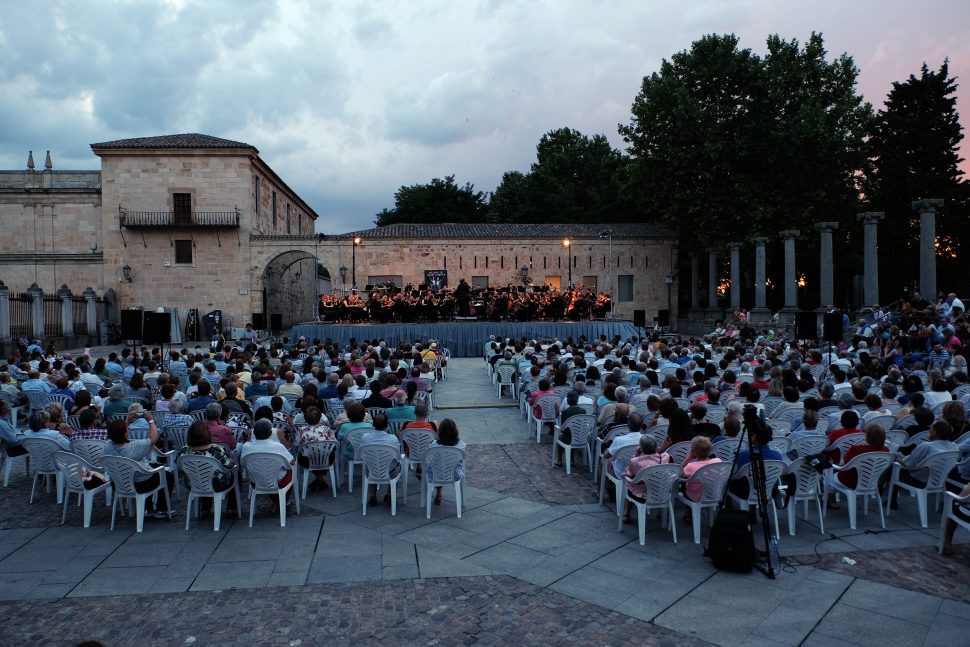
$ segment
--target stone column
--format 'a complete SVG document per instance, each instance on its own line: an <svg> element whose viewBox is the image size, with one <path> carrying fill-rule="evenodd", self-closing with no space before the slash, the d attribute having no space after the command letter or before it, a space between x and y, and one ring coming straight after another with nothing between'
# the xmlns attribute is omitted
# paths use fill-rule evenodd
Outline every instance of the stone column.
<svg viewBox="0 0 970 647"><path fill-rule="evenodd" d="M699 311L699 300L698 289L700 276L699 271L699 259L696 252L691 252L691 277L690 290L691 310L693 314Z"/></svg>
<svg viewBox="0 0 970 647"><path fill-rule="evenodd" d="M722 314L718 306L717 297L717 291L719 274L718 269L718 259L717 248L712 247L708 249L709 258L708 279L708 302L707 317L712 320L721 318Z"/></svg>
<svg viewBox="0 0 970 647"><path fill-rule="evenodd" d="M10 341L10 309L9 300L10 292L8 287L0 280L0 347L5 347Z"/></svg>
<svg viewBox="0 0 970 647"><path fill-rule="evenodd" d="M800 230L785 230L778 233L784 242L784 254L785 258L784 277L784 306L781 311L791 315L787 318L793 321L793 313L797 311L798 307L797 298L797 279L795 259L795 241L800 235Z"/></svg>
<svg viewBox="0 0 970 647"><path fill-rule="evenodd" d="M935 221L936 213L944 204L944 199L923 199L912 202L912 208L920 213L920 259L919 263L920 271L920 291L924 298L934 304L936 297L936 242Z"/></svg>
<svg viewBox="0 0 970 647"><path fill-rule="evenodd" d="M27 292L31 299L32 326L33 326L32 334L33 338L40 340L44 339L45 327L43 292L36 283L32 283Z"/></svg>
<svg viewBox="0 0 970 647"><path fill-rule="evenodd" d="M65 283L62 285L57 294L61 301L62 336L65 338L74 337L73 306L72 299L73 295Z"/></svg>
<svg viewBox="0 0 970 647"><path fill-rule="evenodd" d="M118 306L117 295L113 289L114 288L109 288L103 295L107 303L106 310L106 315L107 321L117 324L120 324L118 313Z"/></svg>
<svg viewBox="0 0 970 647"><path fill-rule="evenodd" d="M733 311L740 307L740 292L741 288L740 281L740 254L741 242L732 242L727 244L730 252L730 279L731 283L730 300L730 305Z"/></svg>
<svg viewBox="0 0 970 647"><path fill-rule="evenodd" d="M815 225L816 230L820 233L820 310L826 310L834 306L833 247L833 233L839 226L839 222L820 222Z"/></svg>
<svg viewBox="0 0 970 647"><path fill-rule="evenodd" d="M877 304L879 300L878 258L877 229L878 224L884 217L884 212L867 212L858 214L858 219L864 223L864 305L869 306Z"/></svg>
<svg viewBox="0 0 970 647"><path fill-rule="evenodd" d="M90 286L83 291L82 295L85 300L85 307L87 336L97 338L99 335L97 317L96 294Z"/></svg>
<svg viewBox="0 0 970 647"><path fill-rule="evenodd" d="M753 323L765 323L770 321L771 315L770 311L766 308L766 255L765 246L769 242L769 238L765 237L755 237L752 239L755 244L755 306L750 313L750 321Z"/></svg>

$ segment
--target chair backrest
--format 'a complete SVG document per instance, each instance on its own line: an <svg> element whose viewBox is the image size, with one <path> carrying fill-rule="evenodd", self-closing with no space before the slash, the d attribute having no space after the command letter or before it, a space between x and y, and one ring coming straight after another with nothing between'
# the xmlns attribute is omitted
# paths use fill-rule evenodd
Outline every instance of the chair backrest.
<svg viewBox="0 0 970 647"><path fill-rule="evenodd" d="M671 462L680 465L686 459L690 452L691 445L691 441L683 441L681 442L675 443L669 447L666 451L671 458Z"/></svg>
<svg viewBox="0 0 970 647"><path fill-rule="evenodd" d="M941 402L933 407L932 411L937 418L942 415L944 407L951 401L945 401Z"/></svg>
<svg viewBox="0 0 970 647"><path fill-rule="evenodd" d="M541 420L546 421L553 421L557 418L556 409L557 405L561 402L561 397L554 394L542 395L536 400L536 404L539 408L541 413Z"/></svg>
<svg viewBox="0 0 970 647"><path fill-rule="evenodd" d="M170 449L174 449L180 451L187 445L187 436L188 426L169 426L164 429L164 435L170 444Z"/></svg>
<svg viewBox="0 0 970 647"><path fill-rule="evenodd" d="M622 466L623 470L625 470L629 462L635 454L639 444L633 444L624 446L613 452L611 448L610 452L612 457L611 461L619 461ZM622 476L622 470L616 472L617 477Z"/></svg>
<svg viewBox="0 0 970 647"><path fill-rule="evenodd" d="M431 485L445 484L454 482L456 468L465 460L465 451L457 447L445 446L436 446L428 450L424 457L424 463L432 478Z"/></svg>
<svg viewBox="0 0 970 647"><path fill-rule="evenodd" d="M776 412L776 419L790 422L790 423L802 418L804 414L804 408L800 406L789 406Z"/></svg>
<svg viewBox="0 0 970 647"><path fill-rule="evenodd" d="M794 439L790 439L789 450L795 450L800 458L813 455L820 453L828 447L828 438L824 435L816 435L812 436L807 436Z"/></svg>
<svg viewBox="0 0 970 647"><path fill-rule="evenodd" d="M395 461L400 461L400 452L395 448L385 444L377 443L367 443L360 445L357 449L357 457L362 463L365 475L370 481L385 481L391 478L391 472Z"/></svg>
<svg viewBox="0 0 970 647"><path fill-rule="evenodd" d="M137 494L135 487L136 480L135 475L139 473L144 473L145 471L135 460L120 456L111 455L102 457L104 470L111 481L117 495L130 496Z"/></svg>
<svg viewBox="0 0 970 647"><path fill-rule="evenodd" d="M572 389L571 385L560 385L552 388L552 390L559 398L561 402Z"/></svg>
<svg viewBox="0 0 970 647"><path fill-rule="evenodd" d="M784 455L789 451L790 447L790 439L783 437L779 438L775 438L768 442L768 446L772 449L783 455Z"/></svg>
<svg viewBox="0 0 970 647"><path fill-rule="evenodd" d="M865 433L852 433L840 437L830 444L826 449L834 451L837 450L843 453L849 448L853 446L860 445L865 443Z"/></svg>
<svg viewBox="0 0 970 647"><path fill-rule="evenodd" d="M30 410L39 410L44 408L48 402L48 394L42 391L30 390L22 391L27 398Z"/></svg>
<svg viewBox="0 0 970 647"><path fill-rule="evenodd" d="M333 439L329 441L316 441L302 444L298 448L299 454L307 458L309 462L309 470L316 470L325 469L333 465L335 456L339 443Z"/></svg>
<svg viewBox="0 0 970 647"><path fill-rule="evenodd" d="M955 444L960 445L970 440L970 431L968 431L955 440Z"/></svg>
<svg viewBox="0 0 970 647"><path fill-rule="evenodd" d="M265 452L254 452L245 455L242 460L248 478L253 484L257 490L270 491L275 491L279 489L278 484L281 469L290 469L290 462L280 454Z"/></svg>
<svg viewBox="0 0 970 647"><path fill-rule="evenodd" d="M723 421L727 411L721 407L709 407L706 414L705 419L715 424L720 425Z"/></svg>
<svg viewBox="0 0 970 647"><path fill-rule="evenodd" d="M363 435L372 431L374 431L373 427L368 427L364 428L358 428L352 430L345 435L343 442L350 445L355 451L360 447Z"/></svg>
<svg viewBox="0 0 970 647"><path fill-rule="evenodd" d="M885 445L892 450L896 449L906 443L909 438L908 434L905 430L891 429L891 430L886 431Z"/></svg>
<svg viewBox="0 0 970 647"><path fill-rule="evenodd" d="M821 478L821 474L809 461L807 457L803 456L794 461L787 467L786 472L794 475L796 480L795 492L791 494L794 496L808 496L817 493L819 484Z"/></svg>
<svg viewBox="0 0 970 647"><path fill-rule="evenodd" d="M80 491L84 489L84 482L83 478L85 470L91 470L92 466L88 465L84 459L77 455L66 451L61 450L54 453L54 460L56 465L64 476L66 487L72 491Z"/></svg>
<svg viewBox="0 0 970 647"><path fill-rule="evenodd" d="M228 427L232 433L238 445L247 442L250 438L250 428L246 426L235 424L229 424Z"/></svg>
<svg viewBox="0 0 970 647"><path fill-rule="evenodd" d="M841 412L838 406L827 406L818 409L819 419L826 419L833 414Z"/></svg>
<svg viewBox="0 0 970 647"><path fill-rule="evenodd" d="M737 438L728 438L713 444L713 452L720 460L732 462L740 444L740 440Z"/></svg>
<svg viewBox="0 0 970 647"><path fill-rule="evenodd" d="M924 468L928 469L929 473L926 482L926 487L930 492L939 491L942 489L947 476L960 459L961 452L958 450L939 452L926 458L914 469L918 470Z"/></svg>
<svg viewBox="0 0 970 647"><path fill-rule="evenodd" d="M436 436L433 431L426 429L415 429L407 428L402 434L401 439L408 448L409 454L409 459L414 462L422 462L432 442L436 441Z"/></svg>
<svg viewBox="0 0 970 647"><path fill-rule="evenodd" d="M81 427L80 428L80 424L79 415L71 415L66 417L66 421L69 426L75 431L79 431Z"/></svg>
<svg viewBox="0 0 970 647"><path fill-rule="evenodd" d="M105 423L108 424L119 420L123 421L127 421L127 413L114 413L112 414L108 414L105 418Z"/></svg>
<svg viewBox="0 0 970 647"><path fill-rule="evenodd" d="M497 366L496 373L500 384L506 384L504 385L512 384L513 378L517 371L515 366L507 365Z"/></svg>
<svg viewBox="0 0 970 647"><path fill-rule="evenodd" d="M179 468L185 475L188 480L190 488L194 494L208 496L214 494L213 479L215 474L226 471L220 462L213 457L194 454L186 454L179 457L177 463Z"/></svg>
<svg viewBox="0 0 970 647"><path fill-rule="evenodd" d="M645 496L645 504L651 506L666 505L669 500L673 489L680 475L681 469L680 465L671 463L646 467L640 470L632 480L633 483L643 483L646 489Z"/></svg>
<svg viewBox="0 0 970 647"><path fill-rule="evenodd" d="M872 418L865 424L878 424L884 431L888 431L893 428L895 421L895 417L891 415L880 415Z"/></svg>
<svg viewBox="0 0 970 647"><path fill-rule="evenodd" d="M783 402L784 402L784 399L778 396L765 396L767 397L762 397L759 401L764 407L767 415L771 415L775 408Z"/></svg>
<svg viewBox="0 0 970 647"><path fill-rule="evenodd" d="M786 466L785 462L781 460L763 460L764 467L766 490L770 493L777 483L784 471ZM755 493L754 487L749 492Z"/></svg>
<svg viewBox="0 0 970 647"><path fill-rule="evenodd" d="M911 446L915 446L929 441L929 431L922 431L915 434L908 439L904 444Z"/></svg>
<svg viewBox="0 0 970 647"><path fill-rule="evenodd" d="M894 424L892 428L899 429L904 429L908 427L916 424L916 420L914 414L908 414L897 420Z"/></svg>
<svg viewBox="0 0 970 647"><path fill-rule="evenodd" d="M691 401L684 398L673 398L678 407L679 408L685 411L689 411L690 405L691 405Z"/></svg>
<svg viewBox="0 0 970 647"><path fill-rule="evenodd" d="M774 436L787 436L790 432L792 421L785 419L768 420L768 425L772 430Z"/></svg>
<svg viewBox="0 0 970 647"><path fill-rule="evenodd" d="M382 413L386 414L386 407L370 407L366 409L366 413L370 416L372 420L377 414Z"/></svg>
<svg viewBox="0 0 970 647"><path fill-rule="evenodd" d="M590 435L595 431L596 420L595 416L588 414L578 414L570 417L563 423L561 430L569 429L571 433L571 447L581 447L588 444Z"/></svg>
<svg viewBox="0 0 970 647"><path fill-rule="evenodd" d="M857 455L844 465L844 469L855 468L857 476L857 484L856 491L863 492L878 492L878 479L882 474L893 463L893 456L888 452L868 452Z"/></svg>
<svg viewBox="0 0 970 647"><path fill-rule="evenodd" d="M961 384L952 390L951 394L954 399L958 399L966 396L970 396L970 384Z"/></svg>
<svg viewBox="0 0 970 647"><path fill-rule="evenodd" d="M71 397L65 394L56 394L52 393L47 395L47 399L48 403L55 403L60 404L66 414L68 402L73 401Z"/></svg>
<svg viewBox="0 0 970 647"><path fill-rule="evenodd" d="M194 421L206 421L205 413L205 409L199 409L194 411L193 411L188 414Z"/></svg>
<svg viewBox="0 0 970 647"><path fill-rule="evenodd" d="M71 445L73 453L79 456L92 466L99 468L103 467L102 458L105 448L106 441L91 439L84 439L80 440L72 441Z"/></svg>
<svg viewBox="0 0 970 647"><path fill-rule="evenodd" d="M646 431L652 434L658 445L661 445L666 439L669 427L669 424L657 424Z"/></svg>
<svg viewBox="0 0 970 647"><path fill-rule="evenodd" d="M54 459L56 452L61 451L62 447L56 441L46 438L24 438L21 442L28 451L31 459L35 464L36 469L43 473L57 473L57 468Z"/></svg>
<svg viewBox="0 0 970 647"><path fill-rule="evenodd" d="M699 468L690 478L690 481L700 482L703 488L700 503L709 504L718 502L722 496L724 488L730 476L733 464L726 462L712 463Z"/></svg>

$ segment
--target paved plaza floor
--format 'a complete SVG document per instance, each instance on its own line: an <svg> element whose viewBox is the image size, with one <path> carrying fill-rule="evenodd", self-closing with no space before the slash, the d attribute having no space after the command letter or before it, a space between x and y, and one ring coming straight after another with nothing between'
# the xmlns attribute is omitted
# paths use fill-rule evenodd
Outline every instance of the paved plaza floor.
<svg viewBox="0 0 970 647"><path fill-rule="evenodd" d="M970 549L963 543L950 558L935 554L939 514L931 514L930 528L920 529L914 500L904 497L882 530L874 510L851 531L845 510L830 510L823 536L813 512L799 520L794 538L781 516L782 573L772 581L757 571L744 576L716 571L703 555L703 544L693 544L690 526L678 519L678 543L651 517L645 546L639 546L635 524L618 528L613 508L598 505L589 473L579 465L570 476L552 466L550 437L537 444L513 402L497 400L479 359L454 359L447 379L437 385L435 419L453 418L468 445L468 491L462 518L456 518L453 491L427 520L413 475L406 502L395 516L382 504L361 515L360 489L310 493L299 517L291 505L285 529L268 506L260 508L252 529L246 519L224 519L220 532L212 531L212 518L192 519L192 530L186 532L184 499L176 521L148 520L140 535L129 518L108 530L110 512L98 498L91 529L82 529L80 510L72 505L64 526L53 493L42 493L28 505L30 486L19 465L8 488L0 491L0 645L67 644L94 638L107 645L540 644L581 641L607 645L962 645L970 628Z"/></svg>

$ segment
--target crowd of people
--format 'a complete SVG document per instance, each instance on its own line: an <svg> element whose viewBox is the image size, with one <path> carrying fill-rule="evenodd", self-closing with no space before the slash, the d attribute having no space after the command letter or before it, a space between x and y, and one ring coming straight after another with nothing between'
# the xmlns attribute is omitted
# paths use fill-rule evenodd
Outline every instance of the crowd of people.
<svg viewBox="0 0 970 647"><path fill-rule="evenodd" d="M22 345L0 364L0 445L8 461L28 453L24 439L47 438L68 452L83 440L104 442L103 455L135 459L145 472L136 476L138 492L152 492L164 478L171 492L177 470L154 470L160 465L172 466L160 453L173 446L180 454L214 457L226 470L215 475L213 488L228 492L227 510L234 514L239 504L233 493L233 467L255 452L278 454L290 465L277 483L282 488L291 482L295 466L312 467L303 450L311 444L344 441L353 430L363 430L354 443L343 442L343 458L353 460L359 447L373 443L393 446L407 456L409 432L423 433L423 445L465 448L454 421L447 419L434 423L429 420L434 385L446 374L448 357L434 340L391 347L381 340L353 342L343 348L329 340L310 343L302 339L294 343L261 344L240 340L226 346L173 350L163 357L160 347L137 353L127 349L96 358L87 353L77 357L57 352L56 346ZM85 487L96 488L109 478L96 468L85 470ZM167 497L158 496L150 512L160 518L172 517ZM328 488L324 471L315 470L307 489ZM456 467L456 479L463 475L463 462ZM42 404L35 407L36 395L43 395ZM442 502L439 487L434 502ZM428 469L423 475L430 481L433 476ZM184 428L184 437L171 431ZM21 416L10 413L22 408Z"/></svg>
<svg viewBox="0 0 970 647"><path fill-rule="evenodd" d="M903 344L898 326L874 326L872 334L828 349L765 331L745 337L712 335L695 338L667 336L650 339L491 339L485 341L484 356L492 366L513 365L523 407L531 407L536 420L542 417L539 401L546 395L555 400L560 425L573 416L593 413L602 452L598 462L611 476L633 478L642 468L675 460L680 464L685 497L697 499L700 485L689 479L702 466L734 458L734 453L718 452L719 443L739 438L746 409L755 411L763 421L749 441L761 446L764 459L788 462L810 456L797 454L798 438L818 438L810 457L822 465L841 465L866 451L893 452L901 483L924 488L929 477L923 461L941 452L960 452L948 476L948 487L962 496L970 495L970 430L966 410L970 395L963 342L951 312L935 312L930 335L919 344ZM728 486L732 493L746 501L748 480L742 468L750 459L745 443L738 447L736 467ZM621 465L612 459L619 448L635 445L634 459ZM880 479L888 505L896 507L898 491L888 492L891 469ZM837 473L838 482L853 487L856 475L852 469ZM843 454L837 447L838 439L854 434L855 444ZM794 490L792 474L784 474L780 482L789 497ZM969 501L956 508L956 514L970 522ZM629 495L642 501L642 484L629 485ZM947 545L956 526L947 526ZM879 353L885 347L898 349L893 353ZM787 505L779 491L779 506ZM830 497L829 508L838 506Z"/></svg>
<svg viewBox="0 0 970 647"><path fill-rule="evenodd" d="M555 287L509 286L498 288L473 289L462 279L456 288L436 291L408 285L402 289L391 285L376 287L361 294L351 293L345 296L334 294L320 296L319 314L322 320L332 322L407 322L461 319L528 321L586 320L605 317L610 310L610 296L579 285L561 290Z"/></svg>

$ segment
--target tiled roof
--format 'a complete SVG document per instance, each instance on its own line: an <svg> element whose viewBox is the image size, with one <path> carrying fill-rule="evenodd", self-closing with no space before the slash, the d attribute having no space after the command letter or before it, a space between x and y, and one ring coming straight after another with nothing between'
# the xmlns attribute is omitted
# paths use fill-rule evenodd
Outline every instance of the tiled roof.
<svg viewBox="0 0 970 647"><path fill-rule="evenodd" d="M424 224L396 224L329 236L333 239L349 239L355 236L360 236L366 239L419 239L454 238L463 239L524 238L543 239L580 238L597 238L599 234L607 230L611 231L614 238L672 238L676 235L670 230L657 224L644 222L639 223L604 224L600 223L476 224L457 223Z"/></svg>
<svg viewBox="0 0 970 647"><path fill-rule="evenodd" d="M243 148L256 150L254 146L249 144L196 133L131 138L91 144L92 149L222 149Z"/></svg>

